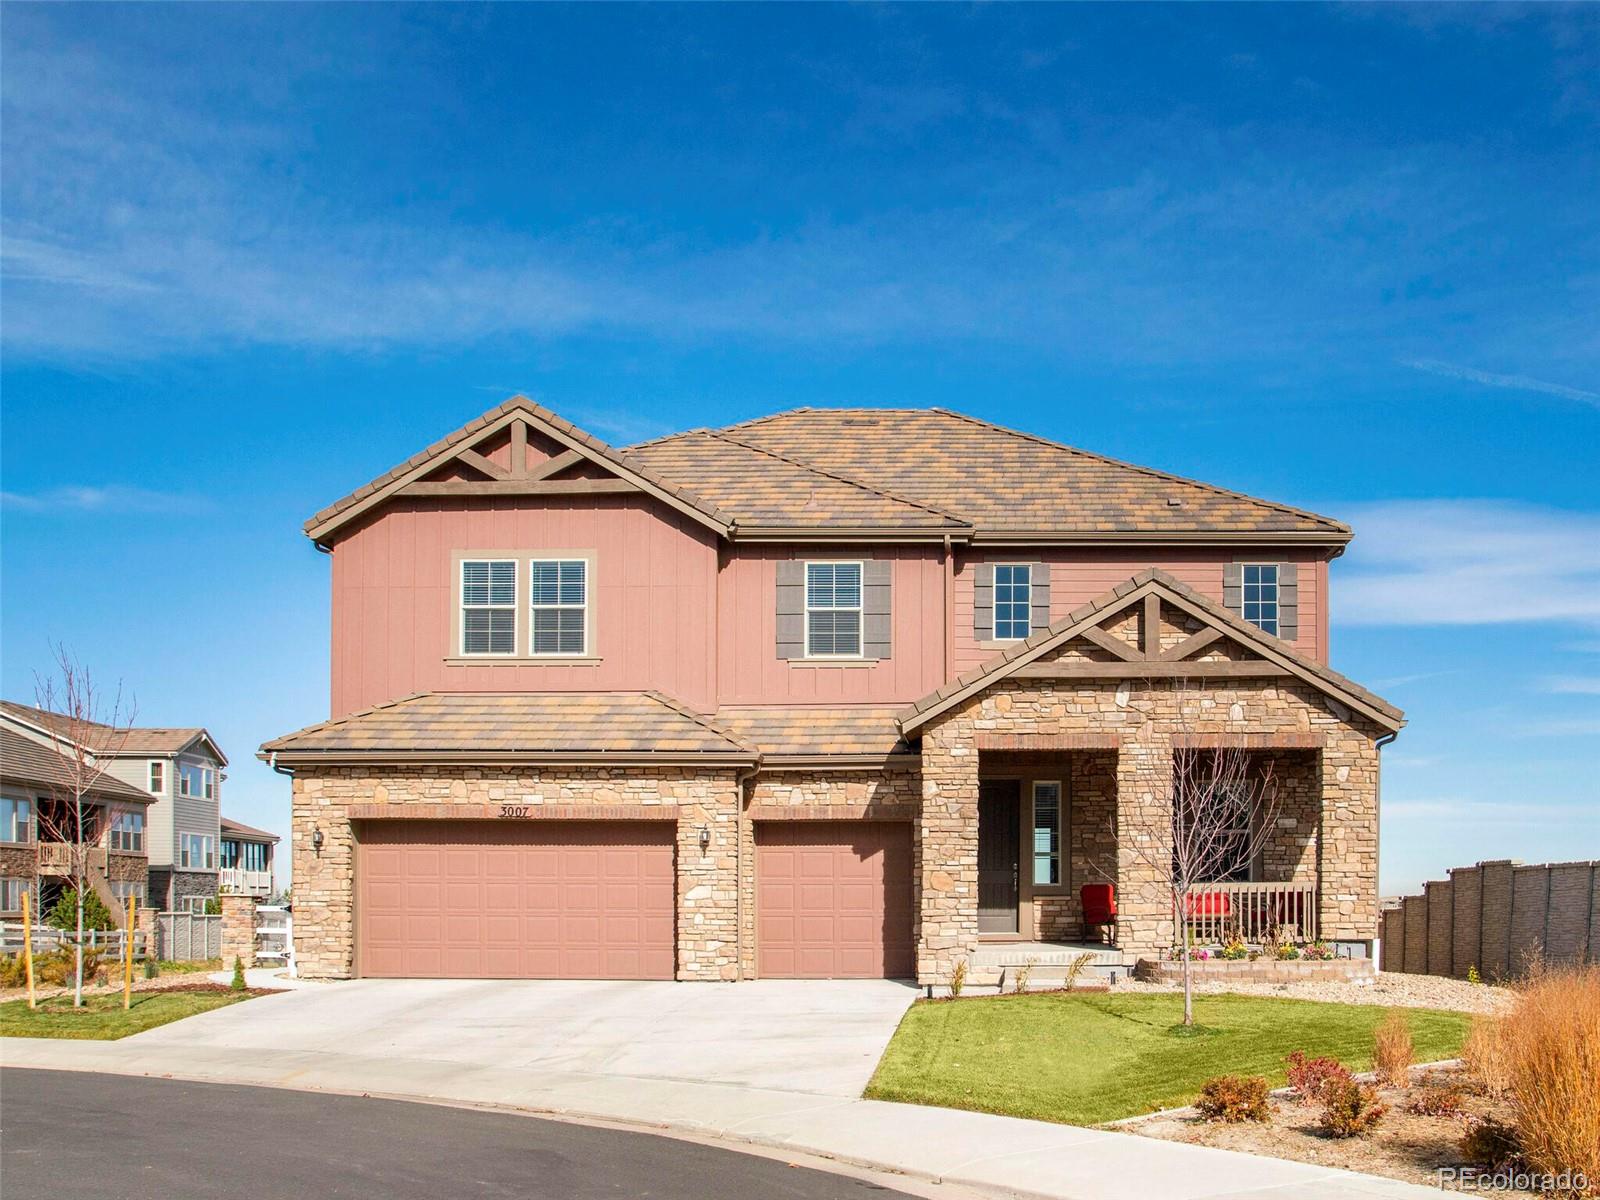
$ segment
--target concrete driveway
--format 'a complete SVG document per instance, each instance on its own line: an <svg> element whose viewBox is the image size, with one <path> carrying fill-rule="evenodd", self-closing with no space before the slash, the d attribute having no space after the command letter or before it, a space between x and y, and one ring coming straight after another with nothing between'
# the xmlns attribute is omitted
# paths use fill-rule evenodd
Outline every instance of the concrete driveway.
<svg viewBox="0 0 1600 1200"><path fill-rule="evenodd" d="M273 1052L328 1052L349 1056L441 1062L471 1066L715 1083L847 1097L859 1097L916 989L889 981L758 981L734 985L652 982L363 980L307 987L194 1017L128 1039L127 1044Z"/></svg>

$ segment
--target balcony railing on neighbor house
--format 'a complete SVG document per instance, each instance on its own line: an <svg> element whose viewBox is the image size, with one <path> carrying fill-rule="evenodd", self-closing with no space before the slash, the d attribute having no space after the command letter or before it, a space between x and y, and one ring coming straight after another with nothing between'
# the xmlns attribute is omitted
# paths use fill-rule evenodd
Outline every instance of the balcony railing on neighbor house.
<svg viewBox="0 0 1600 1200"><path fill-rule="evenodd" d="M237 868L222 868L219 873L219 888L238 894L262 896L270 895L272 888L273 879L271 871L257 871Z"/></svg>
<svg viewBox="0 0 1600 1200"><path fill-rule="evenodd" d="M1259 943L1274 934L1296 941L1314 941L1319 937L1317 884L1307 882L1251 883L1218 882L1196 885L1188 897L1187 924L1196 945L1223 942L1236 935L1248 943Z"/></svg>

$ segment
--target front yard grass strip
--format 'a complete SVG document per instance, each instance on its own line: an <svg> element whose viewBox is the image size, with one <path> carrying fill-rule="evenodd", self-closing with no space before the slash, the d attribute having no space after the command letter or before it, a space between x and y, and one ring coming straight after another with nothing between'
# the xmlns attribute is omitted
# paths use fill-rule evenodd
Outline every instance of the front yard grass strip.
<svg viewBox="0 0 1600 1200"><path fill-rule="evenodd" d="M123 1010L121 993L85 995L85 1008L74 1010L70 993L40 1000L37 1010L30 1010L24 998L0 1003L0 1036L102 1040L115 1040L197 1014L251 998L251 993L220 990L173 990L134 992L129 1010Z"/></svg>
<svg viewBox="0 0 1600 1200"><path fill-rule="evenodd" d="M1173 1036L1182 1016L1181 995L1080 995L1057 993L918 1002L906 1013L867 1090L868 1098L964 1109L1072 1124L1090 1125L1192 1103L1205 1080L1221 1074L1265 1075L1274 1087L1286 1082L1285 1057L1294 1049L1336 1057L1356 1072L1370 1068L1374 1030L1390 1010L1383 1007L1235 995L1195 997L1195 1020L1208 1031L1205 1036ZM1427 1009L1402 1009L1409 1023L1419 1063L1457 1055L1472 1020L1468 1014Z"/></svg>

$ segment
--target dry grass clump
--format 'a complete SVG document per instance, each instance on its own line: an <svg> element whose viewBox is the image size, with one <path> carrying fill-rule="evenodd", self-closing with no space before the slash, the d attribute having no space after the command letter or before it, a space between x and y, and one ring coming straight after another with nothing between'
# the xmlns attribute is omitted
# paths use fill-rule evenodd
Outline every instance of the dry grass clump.
<svg viewBox="0 0 1600 1200"><path fill-rule="evenodd" d="M1395 1087L1406 1087L1409 1082L1409 1070L1414 1060L1414 1046L1407 1018L1397 1009L1391 1009L1384 1021L1377 1028L1374 1035L1374 1070L1379 1079Z"/></svg>
<svg viewBox="0 0 1600 1200"><path fill-rule="evenodd" d="M1492 1096L1502 1096L1511 1090L1510 1064L1506 1052L1506 1043L1501 1034L1502 1017L1480 1015L1474 1019L1461 1051L1461 1059L1468 1074Z"/></svg>
<svg viewBox="0 0 1600 1200"><path fill-rule="evenodd" d="M1535 969L1521 988L1513 1009L1498 1023L1498 1035L1505 1061L1518 1138L1525 1161L1536 1172L1587 1177L1589 1195L1600 1195L1600 965Z"/></svg>

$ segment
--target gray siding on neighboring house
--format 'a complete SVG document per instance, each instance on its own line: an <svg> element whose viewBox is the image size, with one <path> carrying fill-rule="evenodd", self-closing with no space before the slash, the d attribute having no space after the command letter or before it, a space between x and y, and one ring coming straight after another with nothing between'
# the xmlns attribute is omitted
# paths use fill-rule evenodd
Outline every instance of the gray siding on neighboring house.
<svg viewBox="0 0 1600 1200"><path fill-rule="evenodd" d="M174 861L173 814L172 794L175 787L175 762L170 758L159 755L119 758L112 763L109 774L156 798L146 811L146 851L151 867L170 865ZM149 793L149 764L152 760L165 762L164 790L159 793Z"/></svg>
<svg viewBox="0 0 1600 1200"><path fill-rule="evenodd" d="M203 755L184 754L180 756L174 773L184 765L210 767L218 776L213 797L209 800L202 796L183 796L178 794L175 780L173 800L174 812L171 824L171 860L175 865L179 862L177 851L183 834L193 834L211 837L214 855L220 855L220 813L221 771L216 762ZM214 876L215 859L212 870Z"/></svg>

